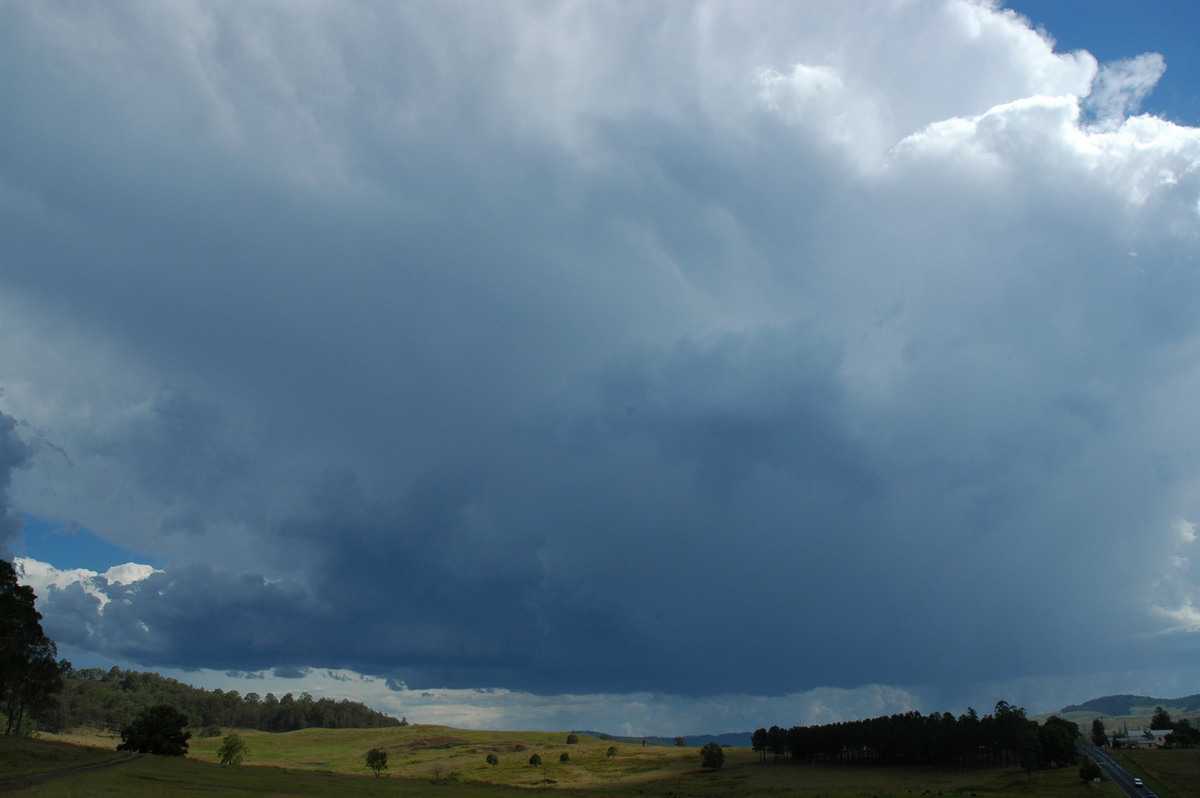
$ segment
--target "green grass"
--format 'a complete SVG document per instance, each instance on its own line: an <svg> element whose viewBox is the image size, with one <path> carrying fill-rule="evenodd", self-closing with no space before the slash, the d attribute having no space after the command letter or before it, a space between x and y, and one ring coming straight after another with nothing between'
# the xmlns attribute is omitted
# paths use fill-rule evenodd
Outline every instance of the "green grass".
<svg viewBox="0 0 1200 798"><path fill-rule="evenodd" d="M1143 778L1148 787L1152 789L1162 798L1191 798L1200 795L1200 749L1151 749L1147 750L1130 750L1121 752L1122 764L1133 773Z"/></svg>
<svg viewBox="0 0 1200 798"><path fill-rule="evenodd" d="M936 795L987 798L1118 798L1112 784L1091 785L1079 781L1075 767L1037 773L1031 779L1017 769L959 772L882 768L852 769L760 762L749 749L726 749L726 766L718 772L701 771L696 747L645 747L582 736L578 745L566 745L566 733L468 731L434 726L412 726L394 729L364 730L310 730L281 734L239 731L252 750L245 765L225 768L215 764L220 738L193 739L188 759L147 757L114 768L71 775L11 793L22 796L394 796L425 795L494 797L529 796L531 790L547 790L561 796L596 798L600 795L635 797L793 795L814 798L916 798ZM0 780L20 772L58 768L115 756L113 738L79 734L68 739L104 745L99 749L56 741L49 734L43 740L0 739ZM390 768L378 779L364 766L363 754L373 746L386 749ZM540 753L545 767L527 765L532 753ZM501 759L497 768L486 764L487 754L493 752ZM604 756L610 744L619 750L615 758ZM559 763L559 754L568 752L571 762Z"/></svg>
<svg viewBox="0 0 1200 798"><path fill-rule="evenodd" d="M101 747L86 747L48 744L41 740L19 737L0 736L0 780L8 778L89 765L125 757L114 750L115 745L106 750Z"/></svg>

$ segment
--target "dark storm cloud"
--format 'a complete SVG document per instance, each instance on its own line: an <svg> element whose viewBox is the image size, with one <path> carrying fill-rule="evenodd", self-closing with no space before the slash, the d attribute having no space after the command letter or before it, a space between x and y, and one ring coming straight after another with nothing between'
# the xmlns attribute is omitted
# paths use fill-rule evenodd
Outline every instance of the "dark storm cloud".
<svg viewBox="0 0 1200 798"><path fill-rule="evenodd" d="M20 533L23 523L18 513L11 509L9 495L13 471L28 465L30 454L29 448L18 434L16 420L0 412L0 513L0 556L11 557L11 541Z"/></svg>
<svg viewBox="0 0 1200 798"><path fill-rule="evenodd" d="M15 2L0 9L0 64L21 79L0 85L0 204L4 407L49 443L12 491L20 507L71 520L169 565L141 579L96 576L44 591L47 630L63 643L150 665L245 670L345 667L422 686L501 686L536 691L793 691L818 686L942 683L1076 672L1081 661L1180 657L1196 628L1187 562L1198 462L1188 408L1194 395L1198 140L1194 130L1126 115L1154 81L1153 57L1105 68L1083 125L1079 108L1098 69L1087 54L1060 56L1018 20L983 3L849 3L368 7L344 14L322 5L251 13L202 3L110 10ZM1177 633L1132 645L1139 633L1166 625ZM1105 604L1109 638L1090 618Z"/></svg>

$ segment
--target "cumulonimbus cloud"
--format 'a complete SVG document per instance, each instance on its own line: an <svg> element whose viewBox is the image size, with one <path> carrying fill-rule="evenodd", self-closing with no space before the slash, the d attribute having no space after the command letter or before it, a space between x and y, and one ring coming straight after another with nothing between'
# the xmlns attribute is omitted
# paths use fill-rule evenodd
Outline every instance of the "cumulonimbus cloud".
<svg viewBox="0 0 1200 798"><path fill-rule="evenodd" d="M1197 214L1200 132L1133 113L1162 70L1153 54L1102 67L1087 53L1060 54L1023 19L990 3L861 1L832 3L439 4L233 8L207 3L81 9L44 2L0 7L0 65L15 78L0 89L0 218L3 238L0 406L46 444L12 480L11 501L26 512L68 519L168 565L138 581L49 589L43 599L49 631L78 646L148 664L227 669L345 667L425 685L552 691L796 692L829 685L911 684L1069 673L1087 659L1145 659L1130 641L1157 622L1153 584L1188 594L1176 524L1197 517L1193 426ZM1108 633L1086 619L1106 605Z"/></svg>

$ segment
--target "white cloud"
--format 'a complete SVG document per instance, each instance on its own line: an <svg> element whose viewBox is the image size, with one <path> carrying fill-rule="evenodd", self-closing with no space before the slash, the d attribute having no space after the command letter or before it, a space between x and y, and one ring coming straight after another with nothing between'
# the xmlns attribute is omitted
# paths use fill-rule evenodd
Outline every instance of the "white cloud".
<svg viewBox="0 0 1200 798"><path fill-rule="evenodd" d="M1200 587L1195 584L1190 575L1191 549L1197 539L1195 524L1184 519L1177 519L1172 525L1167 536L1170 547L1162 576L1152 584L1156 598L1152 608L1153 614L1167 621L1167 626L1159 633L1200 633Z"/></svg>
<svg viewBox="0 0 1200 798"><path fill-rule="evenodd" d="M1130 115L1137 112L1141 105L1165 72L1167 64L1159 53L1146 53L1133 58L1104 65L1097 74L1087 97L1086 107L1095 115L1098 124L1103 127L1117 125Z"/></svg>
<svg viewBox="0 0 1200 798"><path fill-rule="evenodd" d="M130 585L145 579L152 574L162 572L149 565L129 562L111 567L102 574L86 569L59 569L50 564L25 557L18 557L13 560L20 582L34 588L35 594L46 600L52 591L62 591L76 584L86 594L98 600L101 613L110 600L105 591L108 585Z"/></svg>

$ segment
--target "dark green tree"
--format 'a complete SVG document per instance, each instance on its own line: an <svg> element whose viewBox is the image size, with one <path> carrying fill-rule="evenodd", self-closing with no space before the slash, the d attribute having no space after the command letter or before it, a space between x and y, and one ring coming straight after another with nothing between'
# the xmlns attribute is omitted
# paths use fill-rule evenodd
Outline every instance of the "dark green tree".
<svg viewBox="0 0 1200 798"><path fill-rule="evenodd" d="M1109 739L1103 722L1100 718L1093 719L1091 737L1093 745L1100 747L1106 747L1109 743Z"/></svg>
<svg viewBox="0 0 1200 798"><path fill-rule="evenodd" d="M387 752L379 748L372 748L364 755L366 766L372 770L377 777L388 768L388 757Z"/></svg>
<svg viewBox="0 0 1200 798"><path fill-rule="evenodd" d="M725 756L724 752L720 745L715 742L709 742L700 748L701 766L714 771L723 767Z"/></svg>
<svg viewBox="0 0 1200 798"><path fill-rule="evenodd" d="M682 736L678 736L674 738L674 742L677 747L682 747L686 746L686 738Z"/></svg>
<svg viewBox="0 0 1200 798"><path fill-rule="evenodd" d="M1043 766L1060 766L1078 763L1077 739L1080 733L1077 724L1052 715L1038 729L1038 741L1041 748L1041 762Z"/></svg>
<svg viewBox="0 0 1200 798"><path fill-rule="evenodd" d="M188 724L188 717L171 705L159 704L144 710L128 725L121 730L122 743L117 746L117 750L168 756L185 756L188 751L188 741L192 734L185 729Z"/></svg>
<svg viewBox="0 0 1200 798"><path fill-rule="evenodd" d="M1180 747L1192 747L1200 744L1200 731L1191 725L1189 719L1182 718L1174 723L1174 731L1165 737L1168 744Z"/></svg>
<svg viewBox="0 0 1200 798"><path fill-rule="evenodd" d="M6 716L4 734L13 734L21 732L30 717L45 713L53 704L55 695L63 689L62 673L70 664L58 662L56 646L43 632L40 622L42 617L35 607L36 596L32 588L18 584L15 568L6 560L0 560L0 710Z"/></svg>
<svg viewBox="0 0 1200 798"><path fill-rule="evenodd" d="M488 753L486 760L487 764L493 767L497 766L499 763L499 759L496 753Z"/></svg>
<svg viewBox="0 0 1200 798"><path fill-rule="evenodd" d="M779 726L773 726L767 731L768 739L768 746L776 762L787 752L788 746L787 732Z"/></svg>
<svg viewBox="0 0 1200 798"><path fill-rule="evenodd" d="M610 746L606 751L606 756L610 758L617 756L618 750L616 746Z"/></svg>
<svg viewBox="0 0 1200 798"><path fill-rule="evenodd" d="M561 752L559 759L560 763L567 764L570 760L570 755L566 752Z"/></svg>
<svg viewBox="0 0 1200 798"><path fill-rule="evenodd" d="M243 738L235 732L231 732L223 738L222 743L218 751L218 757L221 765L240 765L250 751Z"/></svg>
<svg viewBox="0 0 1200 798"><path fill-rule="evenodd" d="M542 765L542 759L539 753L535 753L531 755L528 761L530 766L538 767Z"/></svg>
<svg viewBox="0 0 1200 798"><path fill-rule="evenodd" d="M569 733L566 739L566 743L570 745L579 744L579 739L578 735L574 733Z"/></svg>
<svg viewBox="0 0 1200 798"><path fill-rule="evenodd" d="M1025 733L1032 725L1026 716L1025 710L1020 707L1015 707L1002 700L997 702L992 716L995 742L1000 750L1019 751Z"/></svg>
<svg viewBox="0 0 1200 798"><path fill-rule="evenodd" d="M761 762L765 763L768 744L768 731L764 728L759 728L752 734L752 747L754 751L758 752Z"/></svg>
<svg viewBox="0 0 1200 798"><path fill-rule="evenodd" d="M1032 772L1040 767L1043 760L1042 750L1037 731L1031 728L1026 728L1021 734L1018 743L1018 759L1021 766L1026 772L1030 779L1032 779Z"/></svg>
<svg viewBox="0 0 1200 798"><path fill-rule="evenodd" d="M1102 778L1102 770L1092 759L1085 759L1079 770L1080 779L1086 782L1090 782L1096 779Z"/></svg>
<svg viewBox="0 0 1200 798"><path fill-rule="evenodd" d="M1149 727L1153 730L1174 730L1174 725L1168 712L1166 712L1162 706L1157 706Z"/></svg>

